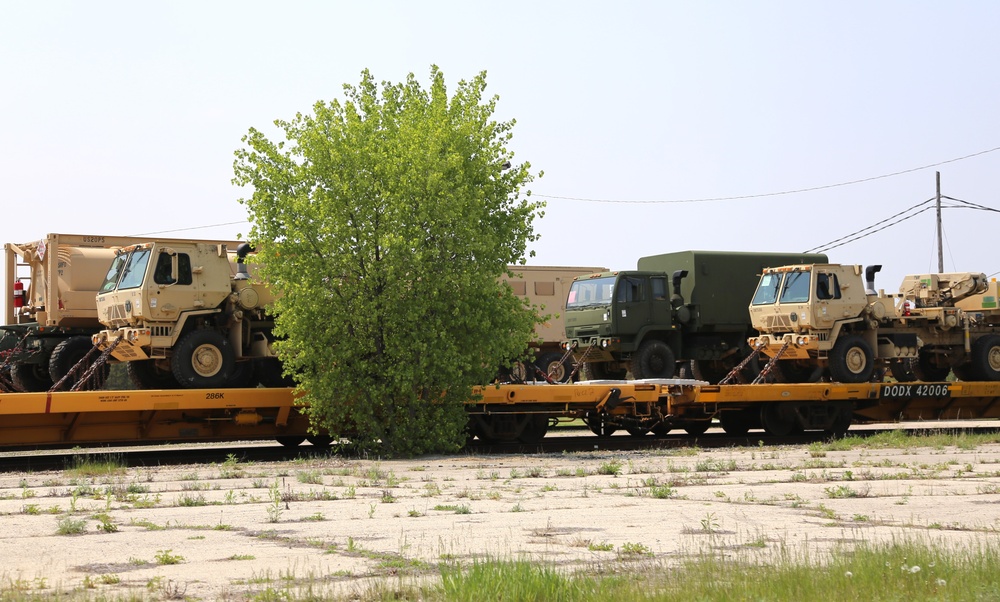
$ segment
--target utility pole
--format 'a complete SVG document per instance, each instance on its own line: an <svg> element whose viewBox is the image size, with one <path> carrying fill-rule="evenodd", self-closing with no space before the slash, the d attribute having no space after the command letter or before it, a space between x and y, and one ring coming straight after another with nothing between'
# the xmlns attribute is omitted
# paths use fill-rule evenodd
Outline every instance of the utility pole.
<svg viewBox="0 0 1000 602"><path fill-rule="evenodd" d="M941 198L941 181L940 172L936 172L936 219L938 251L938 273L944 273L943 250L942 231Z"/></svg>

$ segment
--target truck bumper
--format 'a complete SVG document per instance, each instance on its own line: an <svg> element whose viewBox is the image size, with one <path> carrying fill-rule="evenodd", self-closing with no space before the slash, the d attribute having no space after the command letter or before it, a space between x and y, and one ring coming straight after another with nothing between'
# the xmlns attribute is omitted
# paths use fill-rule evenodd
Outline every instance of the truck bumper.
<svg viewBox="0 0 1000 602"><path fill-rule="evenodd" d="M762 354L768 357L775 357L788 342L787 348L782 352L781 359L794 360L803 360L817 357L820 347L820 342L818 337L790 333L778 336L772 335L765 335L749 338L748 342L752 348L760 348Z"/></svg>
<svg viewBox="0 0 1000 602"><path fill-rule="evenodd" d="M93 335L92 340L95 345L103 351L110 347L115 341L119 342L110 355L120 361L133 361L151 359L145 349L149 349L151 345L151 333L149 329L141 328L123 328L118 330L105 330Z"/></svg>

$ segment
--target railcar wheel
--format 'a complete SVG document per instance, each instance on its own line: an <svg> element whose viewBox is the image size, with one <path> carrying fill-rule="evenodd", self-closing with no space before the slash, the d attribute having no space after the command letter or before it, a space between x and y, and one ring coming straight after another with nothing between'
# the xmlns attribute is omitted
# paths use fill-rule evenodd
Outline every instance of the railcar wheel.
<svg viewBox="0 0 1000 602"><path fill-rule="evenodd" d="M744 410L736 410L732 411L723 411L720 415L720 422L723 429L728 435L735 436L739 436L746 435L750 429L756 426L756 422L748 412Z"/></svg>
<svg viewBox="0 0 1000 602"><path fill-rule="evenodd" d="M780 403L767 403L761 410L761 425L767 433L776 436L787 436L792 434L800 429L800 425L797 417L793 409L789 405Z"/></svg>
<svg viewBox="0 0 1000 602"><path fill-rule="evenodd" d="M526 416L524 425L518 437L519 442L531 444L540 442L544 437L548 429L548 417L541 415L534 414Z"/></svg>
<svg viewBox="0 0 1000 602"><path fill-rule="evenodd" d="M695 436L699 436L705 433L711 425L711 420L703 420L701 421L689 421L682 424L682 428L690 435Z"/></svg>
<svg viewBox="0 0 1000 602"><path fill-rule="evenodd" d="M595 412L589 412L584 416L584 421L593 433L600 437L610 437L613 433L617 431L617 426L608 422L605 415Z"/></svg>
<svg viewBox="0 0 1000 602"><path fill-rule="evenodd" d="M178 384L170 370L162 368L159 360L148 359L126 362L126 373L133 386L138 389L176 389Z"/></svg>
<svg viewBox="0 0 1000 602"><path fill-rule="evenodd" d="M308 435L306 438L313 446L321 448L327 448L331 446L333 439L328 435Z"/></svg>
<svg viewBox="0 0 1000 602"><path fill-rule="evenodd" d="M659 422L651 428L652 433L656 436L661 437L666 435L671 431L671 426L663 422Z"/></svg>
<svg viewBox="0 0 1000 602"><path fill-rule="evenodd" d="M846 408L839 413L825 432L828 436L834 439L840 439L845 437L853 421L853 412Z"/></svg>
<svg viewBox="0 0 1000 602"><path fill-rule="evenodd" d="M33 364L18 362L11 367L11 378L13 387L19 391L24 392L44 392L49 390L52 386L52 382L49 374L48 367L41 364Z"/></svg>
<svg viewBox="0 0 1000 602"><path fill-rule="evenodd" d="M871 346L860 335L852 334L840 337L829 354L829 370L834 381L845 383L861 383L870 381L874 371L874 356Z"/></svg>
<svg viewBox="0 0 1000 602"><path fill-rule="evenodd" d="M276 438L277 442L283 446L288 447L297 447L307 439L303 436L278 436Z"/></svg>
<svg viewBox="0 0 1000 602"><path fill-rule="evenodd" d="M219 333L211 330L194 330L183 336L174 349L171 365L174 376L179 384L187 388L218 388L227 386L235 370L235 354L227 339Z"/></svg>
<svg viewBox="0 0 1000 602"><path fill-rule="evenodd" d="M630 368L634 379L664 378L673 378L675 373L675 357L673 352L665 342L657 340L651 340L643 343L637 353L633 356Z"/></svg>
<svg viewBox="0 0 1000 602"><path fill-rule="evenodd" d="M972 347L972 365L974 374L981 380L990 381L996 381L1000 380L1000 336L993 334L986 335L976 340Z"/></svg>
<svg viewBox="0 0 1000 602"><path fill-rule="evenodd" d="M633 437L644 437L650 432L649 428L638 426L632 426L625 429L628 434Z"/></svg>

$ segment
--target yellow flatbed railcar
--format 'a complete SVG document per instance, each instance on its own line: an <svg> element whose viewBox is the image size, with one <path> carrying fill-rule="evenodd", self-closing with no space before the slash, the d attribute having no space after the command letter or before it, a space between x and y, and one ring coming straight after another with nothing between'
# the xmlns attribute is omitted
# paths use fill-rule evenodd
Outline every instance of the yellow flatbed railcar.
<svg viewBox="0 0 1000 602"><path fill-rule="evenodd" d="M477 387L477 398L467 403L471 434L483 440L538 442L555 422L582 419L596 435L606 436L622 429L635 436L681 429L693 434L703 433L716 419L729 434L741 434L761 427L769 434L782 435L804 430L821 430L840 435L856 422L893 422L903 420L982 419L1000 418L1000 382L714 385L688 380L671 379L642 381L590 381L573 384L530 384ZM102 391L33 393L0 393L0 448L156 441L191 442L237 440L277 440L290 446L309 438L321 444L325 437L309 435L307 417L301 412L292 389L282 388Z"/></svg>

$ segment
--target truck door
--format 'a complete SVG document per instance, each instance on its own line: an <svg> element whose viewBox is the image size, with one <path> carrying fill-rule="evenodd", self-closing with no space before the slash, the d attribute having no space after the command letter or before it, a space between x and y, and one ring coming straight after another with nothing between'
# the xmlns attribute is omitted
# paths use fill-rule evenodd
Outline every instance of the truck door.
<svg viewBox="0 0 1000 602"><path fill-rule="evenodd" d="M665 276L654 276L649 278L651 297L650 306L650 322L657 325L666 326L671 324L673 312L671 305L667 279Z"/></svg>
<svg viewBox="0 0 1000 602"><path fill-rule="evenodd" d="M836 273L817 273L815 278L816 282L816 289L814 293L816 302L814 306L812 327L826 329L834 327L836 309L830 306L832 301L835 305L841 297L841 292Z"/></svg>
<svg viewBox="0 0 1000 602"><path fill-rule="evenodd" d="M650 321L648 278L624 275L619 280L616 289L615 302L612 307L614 327L613 331L619 334L622 342L622 351L630 352L636 350L637 336Z"/></svg>

